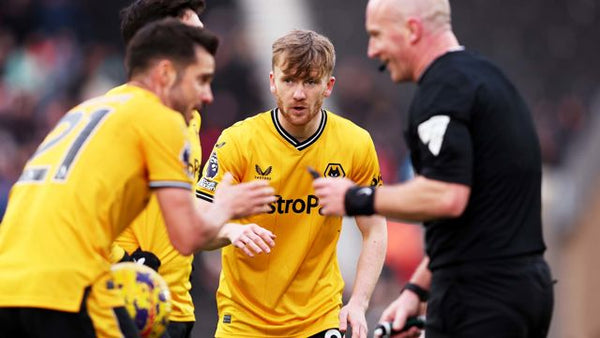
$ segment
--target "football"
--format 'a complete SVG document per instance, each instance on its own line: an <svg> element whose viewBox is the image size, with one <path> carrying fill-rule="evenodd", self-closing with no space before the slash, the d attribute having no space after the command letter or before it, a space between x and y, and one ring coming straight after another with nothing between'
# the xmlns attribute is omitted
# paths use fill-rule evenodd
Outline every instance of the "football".
<svg viewBox="0 0 600 338"><path fill-rule="evenodd" d="M171 311L171 302L170 293L167 285L163 278L154 270L146 266L131 262L121 262L113 265L111 269L115 286L120 292L125 301L126 308L130 316L139 330L141 337L147 338L156 338L161 337L167 327L169 315Z"/></svg>

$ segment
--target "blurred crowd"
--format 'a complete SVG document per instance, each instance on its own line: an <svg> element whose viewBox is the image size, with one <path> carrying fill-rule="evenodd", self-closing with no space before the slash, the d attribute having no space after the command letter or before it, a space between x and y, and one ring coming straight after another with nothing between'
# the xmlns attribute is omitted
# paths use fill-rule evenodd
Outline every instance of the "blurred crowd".
<svg viewBox="0 0 600 338"><path fill-rule="evenodd" d="M9 189L16 180L23 165L45 135L69 108L83 100L100 94L125 81L122 59L124 48L118 29L118 10L128 4L129 0L100 1L82 0L3 0L0 9L0 220L3 214ZM533 111L541 142L544 162L548 165L560 165L570 144L586 126L592 104L599 96L600 67L594 66L596 55L600 54L600 44L593 42L600 30L600 5L590 0L553 1L551 5L543 0L509 0L501 2L452 1L455 32L467 48L477 50L499 64L516 83ZM364 30L364 2L310 0L306 2L314 16L314 29L330 37L337 49L336 86L332 99L339 114L350 118L370 131L375 141L385 183L401 181L411 174L402 132L404 117L414 89L412 85L394 85L386 74L377 72L378 65L366 57L367 36ZM207 10L202 19L209 28L220 36L221 44L217 57L217 72L214 84L215 102L204 111L201 135L205 160L221 130L238 120L271 108L275 103L264 101L266 88L261 88L253 70L254 63L244 33L240 11L234 0L207 1ZM422 249L420 228L414 226L402 227L390 226L390 239L395 245L390 248L383 278L373 297L373 314L390 299L389 294L396 295L400 284L419 260ZM199 314L196 331L201 332L214 323L214 304L212 296L216 288L217 258L197 260L197 268L214 275L194 284Z"/></svg>

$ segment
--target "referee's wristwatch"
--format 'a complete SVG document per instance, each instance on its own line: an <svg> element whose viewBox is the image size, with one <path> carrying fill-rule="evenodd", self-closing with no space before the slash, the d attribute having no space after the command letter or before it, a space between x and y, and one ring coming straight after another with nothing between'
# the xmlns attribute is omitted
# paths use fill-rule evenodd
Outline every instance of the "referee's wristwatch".
<svg viewBox="0 0 600 338"><path fill-rule="evenodd" d="M421 302L425 302L428 300L429 296L429 292L418 285L410 282L405 284L400 293L404 292L405 290L409 290L417 295L419 299Z"/></svg>

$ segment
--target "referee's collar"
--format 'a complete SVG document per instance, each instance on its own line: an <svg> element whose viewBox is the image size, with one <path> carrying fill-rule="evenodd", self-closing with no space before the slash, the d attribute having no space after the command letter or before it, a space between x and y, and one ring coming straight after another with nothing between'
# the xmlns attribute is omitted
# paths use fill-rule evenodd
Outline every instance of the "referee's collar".
<svg viewBox="0 0 600 338"><path fill-rule="evenodd" d="M462 45L461 45L454 47L450 48L445 52L430 62L425 69L418 78L417 83L421 82L425 75L434 63L438 60L451 53L460 52L465 51L465 47Z"/></svg>

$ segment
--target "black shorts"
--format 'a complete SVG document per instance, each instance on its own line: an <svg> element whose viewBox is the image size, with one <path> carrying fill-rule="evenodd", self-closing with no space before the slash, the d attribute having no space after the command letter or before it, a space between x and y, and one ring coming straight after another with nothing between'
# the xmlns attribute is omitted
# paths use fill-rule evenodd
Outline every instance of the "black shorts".
<svg viewBox="0 0 600 338"><path fill-rule="evenodd" d="M171 321L168 325L165 333L162 338L191 338L191 333L194 325L194 321L187 322L183 322Z"/></svg>
<svg viewBox="0 0 600 338"><path fill-rule="evenodd" d="M541 256L536 255L503 260L472 263L437 269L433 272L430 297L427 309L426 338L435 338L458 337L465 338L496 338L542 338L547 336L553 309L553 282L549 267Z"/></svg>
<svg viewBox="0 0 600 338"><path fill-rule="evenodd" d="M0 338L11 338L15 337L24 338L30 337L43 338L93 338L97 337L92 318L87 309L89 289L85 292L79 312L74 313L40 308L12 307L0 307ZM110 310L114 313L114 317L118 323L114 327L121 332L114 333L125 337L139 338L139 333L124 307L118 307Z"/></svg>

